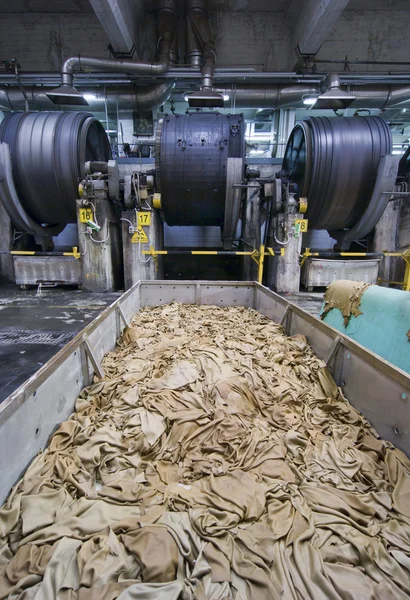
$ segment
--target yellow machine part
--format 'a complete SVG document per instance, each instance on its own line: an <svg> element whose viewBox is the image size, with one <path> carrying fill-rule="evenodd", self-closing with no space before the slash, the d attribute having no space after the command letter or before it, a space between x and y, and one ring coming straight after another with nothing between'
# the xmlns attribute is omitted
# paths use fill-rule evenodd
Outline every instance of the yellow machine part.
<svg viewBox="0 0 410 600"><path fill-rule="evenodd" d="M154 193L153 196L153 200L152 204L155 209L161 209L162 206L161 201L161 194L159 193Z"/></svg>
<svg viewBox="0 0 410 600"><path fill-rule="evenodd" d="M307 212L308 204L307 199L306 197L302 197L300 198L299 199L299 212L303 214L304 214Z"/></svg>

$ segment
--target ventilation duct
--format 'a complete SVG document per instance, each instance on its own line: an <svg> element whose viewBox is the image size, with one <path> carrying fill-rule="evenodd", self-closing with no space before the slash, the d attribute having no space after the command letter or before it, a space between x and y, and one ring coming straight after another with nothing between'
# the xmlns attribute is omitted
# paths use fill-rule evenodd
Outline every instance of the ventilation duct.
<svg viewBox="0 0 410 600"><path fill-rule="evenodd" d="M262 86L249 84L231 87L218 87L218 92L229 95L236 109L255 108L265 109L292 108L305 108L302 97L320 96L321 92L319 85L291 84L292 85L274 84ZM360 85L351 86L355 99L350 103L351 108L399 109L410 105L410 86L371 84Z"/></svg>
<svg viewBox="0 0 410 600"><path fill-rule="evenodd" d="M106 108L109 113L116 113L117 109L131 111L135 110L141 112L154 109L164 104L170 97L172 93L174 82L136 87L132 85L104 89L87 87L85 92L89 109L94 113L105 113ZM38 110L57 111L61 110L60 106L52 102L48 96L48 89L36 86L24 87L30 110ZM19 111L25 111L25 98L18 86L8 86L0 88L0 110ZM70 111L79 109L73 105L66 105L63 110Z"/></svg>
<svg viewBox="0 0 410 600"><path fill-rule="evenodd" d="M76 56L67 59L63 65L61 75L61 86L46 93L53 103L61 105L89 104L73 85L74 79L74 72L83 68L94 71L120 72L141 75L160 75L166 73L170 65L171 52L175 50L175 43L174 39L177 34L177 29L176 25L177 19L176 0L161 0L161 5L156 14L157 24L157 33L159 48L159 61L152 63L137 61L123 61Z"/></svg>
<svg viewBox="0 0 410 600"><path fill-rule="evenodd" d="M236 109L257 108L264 109L307 108L303 103L303 97L320 96L319 85L291 84L292 85L272 84L267 86L253 85L247 85L222 88L218 86L217 93L229 95ZM107 87L104 93L100 87L86 87L87 94L96 95L95 99L88 99L90 110L94 112L104 112L106 101L108 110L116 111L118 101L119 110L145 110L155 108L165 103L171 96L174 82L145 86L124 85L113 87ZM410 86L367 84L354 86L354 99L349 107L353 108L384 109L399 109L405 107L410 107ZM48 89L44 87L33 86L25 88L30 110L59 110L59 107L52 103L48 97ZM0 88L0 109L11 110L25 110L25 99L18 86L5 86ZM66 110L76 109L68 106Z"/></svg>
<svg viewBox="0 0 410 600"><path fill-rule="evenodd" d="M356 96L341 89L340 80L338 74L331 74L326 77L325 81L326 91L318 97L316 101L312 104L312 108L317 109L331 109L335 110L348 108L356 98Z"/></svg>
<svg viewBox="0 0 410 600"><path fill-rule="evenodd" d="M188 0L187 5L188 10L187 19L189 23L187 27L189 38L189 43L192 45L193 38L201 47L203 54L200 58L203 60L201 72L202 73L201 86L201 90L188 95L188 102L190 107L224 107L224 101L223 96L213 89L213 85L216 57L216 51L209 24L209 18L207 6L207 0ZM188 53L191 53L192 60L198 61L198 51L190 49Z"/></svg>

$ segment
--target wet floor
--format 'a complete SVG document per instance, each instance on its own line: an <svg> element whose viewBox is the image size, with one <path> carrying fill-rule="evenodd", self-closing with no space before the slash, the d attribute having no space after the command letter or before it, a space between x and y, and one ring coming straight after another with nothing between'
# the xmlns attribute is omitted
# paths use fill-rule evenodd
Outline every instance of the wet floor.
<svg viewBox="0 0 410 600"><path fill-rule="evenodd" d="M0 403L41 367L70 340L121 294L119 293L96 294L84 292L80 290L60 288L42 289L39 296L36 289L22 290L14 285L0 285Z"/></svg>

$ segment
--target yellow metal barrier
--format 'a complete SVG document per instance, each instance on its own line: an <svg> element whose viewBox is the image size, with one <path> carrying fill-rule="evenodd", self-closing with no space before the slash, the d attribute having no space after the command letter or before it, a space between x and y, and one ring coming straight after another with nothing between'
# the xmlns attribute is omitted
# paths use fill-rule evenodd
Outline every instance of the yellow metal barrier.
<svg viewBox="0 0 410 600"><path fill-rule="evenodd" d="M47 257L66 256L71 256L77 259L80 259L81 255L79 251L77 246L72 247L72 252L56 252L50 251L52 252L30 251L10 251L10 255L21 256L43 256Z"/></svg>
<svg viewBox="0 0 410 600"><path fill-rule="evenodd" d="M284 248L280 248L280 252L275 252L274 248L266 248L262 243L259 250L255 249L251 251L226 251L196 250L173 250L169 251L165 250L156 250L152 247L148 250L143 250L141 254L152 256L156 261L158 256L165 255L199 255L206 256L210 255L231 256L250 256L258 265L258 282L262 284L263 278L264 261L266 256L273 256L277 255L284 256L285 252Z"/></svg>

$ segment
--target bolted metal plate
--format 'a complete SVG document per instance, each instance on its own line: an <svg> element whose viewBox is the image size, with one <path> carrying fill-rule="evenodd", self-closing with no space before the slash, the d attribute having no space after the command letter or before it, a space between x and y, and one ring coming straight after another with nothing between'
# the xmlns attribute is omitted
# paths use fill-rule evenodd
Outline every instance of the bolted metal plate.
<svg viewBox="0 0 410 600"><path fill-rule="evenodd" d="M377 280L380 260L332 260L316 259L312 258L307 260L303 270L302 281L306 287L320 287L327 286L337 280L346 280L359 281L376 284Z"/></svg>
<svg viewBox="0 0 410 600"><path fill-rule="evenodd" d="M162 209L165 222L171 226L222 226L224 222L228 158L243 158L245 153L245 124L242 114L221 114L217 112L190 112L184 115L166 115L157 129L156 154L156 168L157 180L162 197Z"/></svg>

